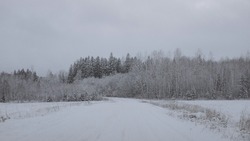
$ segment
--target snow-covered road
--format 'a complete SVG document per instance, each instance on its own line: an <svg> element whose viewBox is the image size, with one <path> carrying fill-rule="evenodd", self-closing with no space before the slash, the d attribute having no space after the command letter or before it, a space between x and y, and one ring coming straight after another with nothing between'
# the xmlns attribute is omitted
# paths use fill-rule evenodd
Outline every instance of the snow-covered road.
<svg viewBox="0 0 250 141"><path fill-rule="evenodd" d="M167 115L167 110L147 103L143 103L138 100L130 99L123 99L113 98L109 101L103 101L88 105L84 104L63 109L57 112L48 114L49 115L20 119L10 119L0 124L0 140L3 141L75 141L202 141L222 141L228 139L221 138L221 135L203 127L190 122L177 119Z"/></svg>

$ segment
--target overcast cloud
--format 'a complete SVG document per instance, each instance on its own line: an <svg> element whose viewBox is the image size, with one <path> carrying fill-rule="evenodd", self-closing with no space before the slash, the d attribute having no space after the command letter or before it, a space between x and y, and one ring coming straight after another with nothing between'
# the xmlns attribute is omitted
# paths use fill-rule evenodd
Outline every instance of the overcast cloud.
<svg viewBox="0 0 250 141"><path fill-rule="evenodd" d="M108 57L111 51L116 56L125 56L127 52L135 56L138 52L145 53L150 53L154 50L161 50L168 52L180 48L184 55L193 56L198 48L202 50L204 54L208 54L211 50L216 58L225 57L236 57L241 55L250 50L250 0L137 0L0 0L0 71L10 71L21 68L33 68L40 74L45 75L48 69L56 72L60 70L68 70L70 64L80 57L89 56L97 56Z"/></svg>

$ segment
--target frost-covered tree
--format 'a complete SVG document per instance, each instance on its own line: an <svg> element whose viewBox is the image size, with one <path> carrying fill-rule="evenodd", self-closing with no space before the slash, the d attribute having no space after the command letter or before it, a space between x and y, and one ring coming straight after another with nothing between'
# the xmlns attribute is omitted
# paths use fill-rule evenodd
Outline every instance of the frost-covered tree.
<svg viewBox="0 0 250 141"><path fill-rule="evenodd" d="M246 73L242 75L240 79L240 95L239 93L240 98L249 98L250 96L250 74L247 70L247 72L244 72Z"/></svg>
<svg viewBox="0 0 250 141"><path fill-rule="evenodd" d="M1 93L0 102L5 102L10 100L10 85L8 81L7 80L3 80L0 93Z"/></svg>
<svg viewBox="0 0 250 141"><path fill-rule="evenodd" d="M94 68L94 77L97 78L101 78L102 77L102 73L100 60L99 56L95 59Z"/></svg>
<svg viewBox="0 0 250 141"><path fill-rule="evenodd" d="M78 72L81 70L82 74L81 75L81 79L90 78L90 77L101 78L104 76L108 76L113 75L117 73L127 73L131 68L134 60L128 54L126 59L124 62L119 58L114 57L112 53L111 53L108 59L106 58L100 58L98 55L95 59L92 55L90 58L90 56L83 58L81 58L72 64L69 69L67 82L69 83L73 83Z"/></svg>

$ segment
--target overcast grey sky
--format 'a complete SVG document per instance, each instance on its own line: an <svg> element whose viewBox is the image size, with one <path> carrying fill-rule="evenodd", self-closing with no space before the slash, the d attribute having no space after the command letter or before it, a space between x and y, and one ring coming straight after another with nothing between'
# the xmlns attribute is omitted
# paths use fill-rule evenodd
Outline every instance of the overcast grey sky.
<svg viewBox="0 0 250 141"><path fill-rule="evenodd" d="M250 50L250 0L0 0L0 71L5 71L9 72L21 68L32 68L40 74L46 74L48 69L54 72L61 70L68 70L70 64L80 57L89 56L97 56L108 57L111 51L117 57L124 56L128 53L135 55L139 52L149 54L154 50L162 50L165 52L173 51L179 47L184 55L193 56L199 47L205 55L212 51L215 58L226 57L236 57L241 55Z"/></svg>

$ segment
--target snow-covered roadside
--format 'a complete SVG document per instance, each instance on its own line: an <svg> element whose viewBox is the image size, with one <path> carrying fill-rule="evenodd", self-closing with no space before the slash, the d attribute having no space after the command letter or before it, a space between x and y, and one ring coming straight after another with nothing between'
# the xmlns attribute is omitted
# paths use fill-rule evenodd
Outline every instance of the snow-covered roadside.
<svg viewBox="0 0 250 141"><path fill-rule="evenodd" d="M0 122L3 122L9 119L20 119L34 117L39 116L43 116L47 114L59 111L59 110L74 106L78 106L82 104L89 104L89 102L47 102L49 103L45 102L41 103L37 102L39 103L0 103Z"/></svg>
<svg viewBox="0 0 250 141"><path fill-rule="evenodd" d="M242 130L239 124L242 117L242 113L248 117L250 106L250 101L183 101L153 100L144 100L144 102L150 103L158 106L166 108L170 110L168 114L174 117L176 117L194 122L196 124L200 124L213 130L221 132L224 136L233 140L250 140L250 134L249 130ZM249 123L245 123L243 124L247 124Z"/></svg>
<svg viewBox="0 0 250 141"><path fill-rule="evenodd" d="M198 100L194 101L177 101L180 102L194 105L198 105L206 108L213 109L228 116L230 120L235 121L239 121L242 113L250 114L250 100Z"/></svg>

